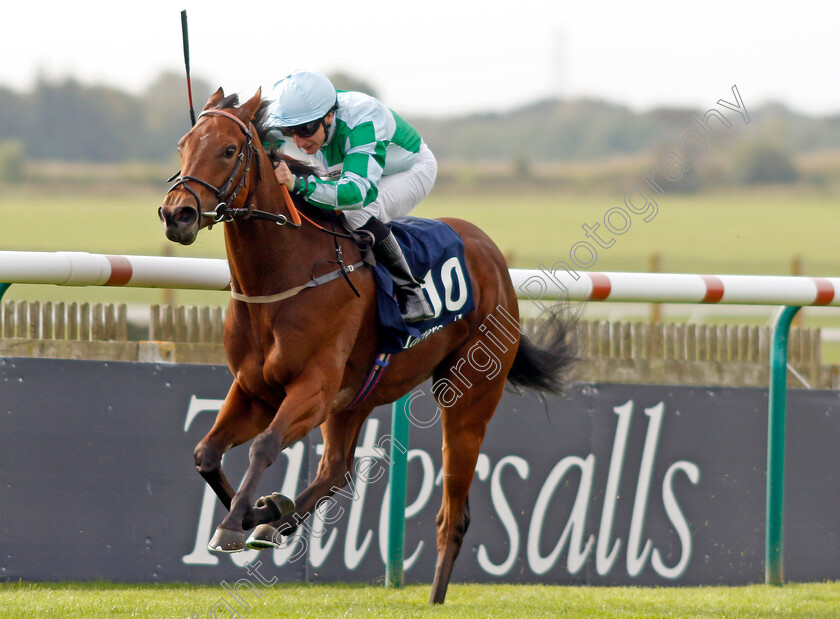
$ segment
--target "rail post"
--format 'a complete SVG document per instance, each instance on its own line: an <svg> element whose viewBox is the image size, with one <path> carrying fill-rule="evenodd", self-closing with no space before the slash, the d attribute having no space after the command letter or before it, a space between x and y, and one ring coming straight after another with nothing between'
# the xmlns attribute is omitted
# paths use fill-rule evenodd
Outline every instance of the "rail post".
<svg viewBox="0 0 840 619"><path fill-rule="evenodd" d="M392 404L392 418L390 456L388 525L388 546L385 581L385 587L401 588L404 584L405 509L406 505L407 455L410 427L407 412L411 395L406 395Z"/></svg>
<svg viewBox="0 0 840 619"><path fill-rule="evenodd" d="M765 584L782 585L784 580L783 558L784 552L784 476L785 456L787 355L789 331L793 319L800 308L788 306L780 309L774 320L770 356L769 396L768 403L767 474L765 561Z"/></svg>

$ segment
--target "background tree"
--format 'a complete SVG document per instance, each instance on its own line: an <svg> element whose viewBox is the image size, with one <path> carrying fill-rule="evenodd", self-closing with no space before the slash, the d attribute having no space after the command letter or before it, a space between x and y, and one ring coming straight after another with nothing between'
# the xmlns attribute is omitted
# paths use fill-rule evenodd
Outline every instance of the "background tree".
<svg viewBox="0 0 840 619"><path fill-rule="evenodd" d="M18 183L25 180L25 167L26 161L24 144L18 139L11 140L0 141L0 181L8 183Z"/></svg>
<svg viewBox="0 0 840 619"><path fill-rule="evenodd" d="M368 82L360 78L356 77L344 72L339 71L327 75L337 90L354 91L361 92L377 98L380 98L375 88Z"/></svg>
<svg viewBox="0 0 840 619"><path fill-rule="evenodd" d="M735 180L741 184L748 185L771 184L787 184L796 182L799 177L798 171L790 157L779 148L768 143L757 141L749 141L738 146L733 157L733 168Z"/></svg>

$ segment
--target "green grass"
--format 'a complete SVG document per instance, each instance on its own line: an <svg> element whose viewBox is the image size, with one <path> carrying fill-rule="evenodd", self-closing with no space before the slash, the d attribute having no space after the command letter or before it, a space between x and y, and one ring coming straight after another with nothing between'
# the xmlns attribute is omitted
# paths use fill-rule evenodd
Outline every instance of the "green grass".
<svg viewBox="0 0 840 619"><path fill-rule="evenodd" d="M790 273L792 256L801 255L806 274L823 276L840 274L836 237L840 196L793 190L760 189L691 195L667 195L657 197L658 213L648 222L633 214L630 228L608 249L599 248L598 260L591 270L612 271L649 271L651 254L658 253L662 256L662 270L668 272L724 273L783 275ZM414 211L420 216L435 217L450 215L467 219L481 226L513 260L513 267L534 269L541 261L549 266L558 260L568 260L572 244L587 239L581 225L600 223L603 240L608 241L612 235L604 230L603 217L610 208L623 205L623 195L584 195L458 196L433 194Z"/></svg>
<svg viewBox="0 0 840 619"><path fill-rule="evenodd" d="M50 193L21 190L3 191L0 200L0 246L5 250L40 251L88 251L96 253L146 254L159 255L168 247L178 255L195 255L220 257L225 254L220 235L202 235L192 248L182 248L165 240L156 212L164 194L149 189L110 194L97 192L83 193Z"/></svg>
<svg viewBox="0 0 840 619"><path fill-rule="evenodd" d="M790 274L792 256L801 256L806 275L831 276L840 274L840 261L835 242L840 196L796 189L774 190L767 189L695 195L666 195L657 197L658 213L649 223L634 214L630 228L608 249L601 248L592 270L648 271L652 254L661 255L663 272ZM0 194L0 249L44 251L88 251L96 253L159 255L167 251L179 256L225 257L222 230L202 231L194 245L185 248L166 241L155 214L166 189L136 189L116 193L90 190L84 193L5 188ZM586 239L582 226L601 222L602 238L608 241L611 236L603 227L603 218L608 209L623 204L622 194L484 193L434 192L413 213L425 217L453 216L469 220L486 230L509 257L514 268L530 268L568 259L572 244ZM120 289L77 289L48 286L13 286L6 299L23 299L116 302L160 302L160 291ZM226 294L179 291L177 302L225 304Z"/></svg>
<svg viewBox="0 0 840 619"><path fill-rule="evenodd" d="M249 608L238 605L220 586L85 584L46 584L0 583L0 614L4 617L168 617L211 616L211 609L223 599L244 618L281 617L527 617L550 616L585 617L725 617L754 618L836 617L840 606L840 583L789 584L783 587L760 585L741 587L649 588L633 587L576 587L517 585L486 585L454 584L450 586L445 605L432 607L427 604L429 585L412 585L399 590L361 584L324 585L282 584L260 588L261 598L245 588L240 595ZM219 605L220 616L230 616L230 611Z"/></svg>
<svg viewBox="0 0 840 619"><path fill-rule="evenodd" d="M648 270L651 253L661 253L664 271L776 274L789 273L791 256L801 255L808 275L838 275L840 267L835 240L840 196L784 190L748 190L690 196L668 194L657 198L659 212L649 223L634 214L631 227L608 249L601 248L593 270ZM0 248L11 250L52 251L60 250L159 255L165 251L178 255L198 257L224 257L223 235L219 229L201 232L195 244L185 248L166 241L155 213L164 191L136 190L118 195L45 193L20 190L4 190L0 195ZM513 260L513 267L530 268L568 258L572 244L587 239L581 225L600 222L604 240L613 236L602 227L605 211L624 203L621 195L526 194L486 195L434 192L412 213L424 217L452 216L467 219L484 229Z"/></svg>
<svg viewBox="0 0 840 619"><path fill-rule="evenodd" d="M136 189L120 193L95 191L80 193L65 193L18 189L3 191L0 197L0 249L23 251L85 251L93 253L139 255L168 255L213 258L225 258L223 235L219 228L201 234L192 246L184 247L170 242L165 238L157 216L157 209L166 190ZM163 300L162 291L149 289L96 287L82 288L51 286L20 285L11 287L4 300L71 301L145 303L159 303ZM177 291L176 302L184 304L225 304L229 298L227 292Z"/></svg>

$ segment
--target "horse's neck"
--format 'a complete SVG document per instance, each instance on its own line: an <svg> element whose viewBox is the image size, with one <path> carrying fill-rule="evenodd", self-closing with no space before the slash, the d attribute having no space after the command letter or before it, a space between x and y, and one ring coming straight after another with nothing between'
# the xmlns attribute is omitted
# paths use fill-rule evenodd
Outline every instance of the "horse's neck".
<svg viewBox="0 0 840 619"><path fill-rule="evenodd" d="M250 296L275 294L291 287L299 285L309 278L312 264L319 259L329 258L322 234L316 236L318 230L305 224L299 229L261 221L238 220L225 224L225 240L233 287L239 292ZM279 182L274 178L271 165L266 156L261 165L264 177L258 185L256 194L252 197L254 209L289 217Z"/></svg>

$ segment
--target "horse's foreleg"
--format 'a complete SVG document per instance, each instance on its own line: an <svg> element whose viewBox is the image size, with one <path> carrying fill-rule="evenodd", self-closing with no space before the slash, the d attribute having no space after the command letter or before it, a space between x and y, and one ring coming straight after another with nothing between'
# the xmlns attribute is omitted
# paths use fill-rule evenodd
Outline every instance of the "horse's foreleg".
<svg viewBox="0 0 840 619"><path fill-rule="evenodd" d="M196 469L217 495L226 508L230 509L234 491L223 471L221 464L223 454L230 448L248 441L266 428L273 417L273 411L260 402L245 394L237 382L234 382L210 432L199 442L194 451Z"/></svg>
<svg viewBox="0 0 840 619"><path fill-rule="evenodd" d="M352 473L355 455L355 448L362 426L372 409L370 407L330 415L321 427L324 443L324 451L320 460L316 477L308 487L296 498L294 511L282 518L257 528L248 540L249 547L256 548L279 547L282 543L281 537L293 535L299 525L309 517L320 499L331 495L347 484Z"/></svg>
<svg viewBox="0 0 840 619"><path fill-rule="evenodd" d="M275 518L273 510L266 508L252 508L252 502L260 477L286 447L302 439L315 427L324 421L327 398L319 381L307 383L291 385L287 388L286 397L268 427L253 440L249 453L249 467L238 490L233 497L229 512L217 529L210 543L211 550L226 552L242 550L245 546L245 530Z"/></svg>

